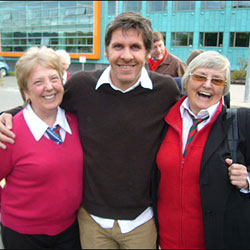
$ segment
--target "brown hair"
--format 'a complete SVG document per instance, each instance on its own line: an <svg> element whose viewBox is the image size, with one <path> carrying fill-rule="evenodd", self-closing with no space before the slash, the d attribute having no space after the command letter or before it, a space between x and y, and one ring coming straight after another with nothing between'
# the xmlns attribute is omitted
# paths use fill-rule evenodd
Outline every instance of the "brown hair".
<svg viewBox="0 0 250 250"><path fill-rule="evenodd" d="M196 49L198 50L193 50L188 57L186 63L186 65L189 65L192 60L197 56L202 53L205 52L205 51L201 49Z"/></svg>
<svg viewBox="0 0 250 250"><path fill-rule="evenodd" d="M114 31L121 28L123 33L124 32L132 28L135 29L138 33L142 35L145 47L148 52L150 52L152 48L153 44L152 39L152 32L151 21L148 19L135 12L124 12L116 17L107 25L105 35L105 48L107 49L111 41L113 31Z"/></svg>
<svg viewBox="0 0 250 250"><path fill-rule="evenodd" d="M161 40L164 42L164 39L162 33L158 31L154 31L156 32L153 32L153 43L154 43Z"/></svg>

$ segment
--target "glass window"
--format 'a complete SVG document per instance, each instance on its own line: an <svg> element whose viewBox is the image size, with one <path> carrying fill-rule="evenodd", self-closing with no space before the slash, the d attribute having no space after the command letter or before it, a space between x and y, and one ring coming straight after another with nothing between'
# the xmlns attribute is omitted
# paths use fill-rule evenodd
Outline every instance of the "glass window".
<svg viewBox="0 0 250 250"><path fill-rule="evenodd" d="M131 11L140 12L141 10L141 1L126 1L124 2L125 6L125 11Z"/></svg>
<svg viewBox="0 0 250 250"><path fill-rule="evenodd" d="M7 4L0 0L0 12L1 40L0 42L1 46L0 50L3 52L11 52L24 51L33 46L46 45L55 49L59 48L64 49L69 52L71 51L77 53L94 53L93 46L94 41L93 30L94 18L93 20L94 10L94 1L23 1L19 3L17 0L13 6L9 3Z"/></svg>
<svg viewBox="0 0 250 250"><path fill-rule="evenodd" d="M116 11L116 1L108 1L108 15L115 15Z"/></svg>
<svg viewBox="0 0 250 250"><path fill-rule="evenodd" d="M250 8L250 1L233 1L232 6L234 8Z"/></svg>
<svg viewBox="0 0 250 250"><path fill-rule="evenodd" d="M223 45L223 33L221 32L200 32L200 46L203 47L222 47Z"/></svg>
<svg viewBox="0 0 250 250"><path fill-rule="evenodd" d="M61 8L62 7L75 7L76 5L75 1L60 1Z"/></svg>
<svg viewBox="0 0 250 250"><path fill-rule="evenodd" d="M42 3L42 8L45 9L50 9L57 8L58 7L58 3L55 1L50 1L48 2Z"/></svg>
<svg viewBox="0 0 250 250"><path fill-rule="evenodd" d="M165 1L149 1L148 3L147 1L148 11L149 12L166 12L167 10L167 3L169 2Z"/></svg>
<svg viewBox="0 0 250 250"><path fill-rule="evenodd" d="M195 1L174 1L173 4L173 10L176 11L190 11L195 9Z"/></svg>
<svg viewBox="0 0 250 250"><path fill-rule="evenodd" d="M174 46L188 46L193 45L193 33L191 32L173 32L171 35L171 45Z"/></svg>
<svg viewBox="0 0 250 250"><path fill-rule="evenodd" d="M231 32L230 35L230 47L247 47L249 46L249 42L250 32Z"/></svg>
<svg viewBox="0 0 250 250"><path fill-rule="evenodd" d="M201 1L201 9L204 10L208 10L221 9L225 9L226 3L226 1Z"/></svg>

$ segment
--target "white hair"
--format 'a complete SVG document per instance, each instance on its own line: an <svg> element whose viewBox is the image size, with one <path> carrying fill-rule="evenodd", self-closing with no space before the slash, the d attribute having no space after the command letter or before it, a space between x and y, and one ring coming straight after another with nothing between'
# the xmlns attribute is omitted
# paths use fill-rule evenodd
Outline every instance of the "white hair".
<svg viewBox="0 0 250 250"><path fill-rule="evenodd" d="M205 68L222 70L224 74L226 82L223 92L223 95L226 95L229 91L231 79L231 74L230 63L228 59L226 57L219 53L215 51L205 51L193 59L187 67L181 81L182 83L182 87L183 93L185 93L188 82L190 75L190 73L193 73L196 69L201 68Z"/></svg>
<svg viewBox="0 0 250 250"><path fill-rule="evenodd" d="M63 57L67 62L69 66L71 62L71 59L68 53L64 50L57 50L55 51L58 56Z"/></svg>

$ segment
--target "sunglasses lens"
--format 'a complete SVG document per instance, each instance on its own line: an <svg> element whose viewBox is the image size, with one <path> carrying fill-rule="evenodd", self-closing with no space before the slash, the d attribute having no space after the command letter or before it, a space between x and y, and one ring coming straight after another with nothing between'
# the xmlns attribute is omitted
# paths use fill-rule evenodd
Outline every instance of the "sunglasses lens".
<svg viewBox="0 0 250 250"><path fill-rule="evenodd" d="M200 82L205 82L207 79L205 76L193 74L192 77L193 75L193 80Z"/></svg>
<svg viewBox="0 0 250 250"><path fill-rule="evenodd" d="M221 86L225 85L225 80L221 79L213 79L211 80L214 85Z"/></svg>
<svg viewBox="0 0 250 250"><path fill-rule="evenodd" d="M202 75L196 74L192 74L192 76L193 80L198 82L202 82L202 83L207 81L208 79L207 77ZM224 86L226 81L222 79L212 78L211 80L212 84L219 86Z"/></svg>

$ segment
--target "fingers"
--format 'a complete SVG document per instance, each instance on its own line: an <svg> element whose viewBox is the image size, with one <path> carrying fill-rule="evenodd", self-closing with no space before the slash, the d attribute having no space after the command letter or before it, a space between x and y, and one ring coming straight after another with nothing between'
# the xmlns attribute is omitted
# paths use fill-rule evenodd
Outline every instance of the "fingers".
<svg viewBox="0 0 250 250"><path fill-rule="evenodd" d="M231 165L233 163L232 159L228 158L226 158L225 161L228 165Z"/></svg>
<svg viewBox="0 0 250 250"><path fill-rule="evenodd" d="M11 130L12 128L12 115L7 113L3 113L0 117L0 122L4 124L5 125L7 129Z"/></svg>
<svg viewBox="0 0 250 250"><path fill-rule="evenodd" d="M248 183L247 179L248 175L247 169L244 165L235 163L231 165L230 166L228 169L229 178L232 185L234 185L240 189L244 188L248 188Z"/></svg>
<svg viewBox="0 0 250 250"><path fill-rule="evenodd" d="M6 149L6 145L3 143L9 143L13 144L14 142L15 134L9 129L12 129L12 116L9 114L3 113L0 117L0 148L5 149Z"/></svg>

